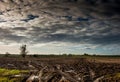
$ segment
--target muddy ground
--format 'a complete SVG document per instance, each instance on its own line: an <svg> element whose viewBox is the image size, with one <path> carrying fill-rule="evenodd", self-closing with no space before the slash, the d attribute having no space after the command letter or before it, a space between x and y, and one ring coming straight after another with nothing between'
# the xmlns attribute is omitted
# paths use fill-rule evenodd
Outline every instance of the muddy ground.
<svg viewBox="0 0 120 82"><path fill-rule="evenodd" d="M96 78L97 80L103 76L118 73L120 73L120 58L91 58L71 57L37 57L18 58L16 57L0 57L0 66L1 68L14 69L25 70L29 70L29 73L23 76L19 76L24 78L23 79L23 80L19 82L22 82L55 82L96 82ZM99 82L98 80L97 82Z"/></svg>

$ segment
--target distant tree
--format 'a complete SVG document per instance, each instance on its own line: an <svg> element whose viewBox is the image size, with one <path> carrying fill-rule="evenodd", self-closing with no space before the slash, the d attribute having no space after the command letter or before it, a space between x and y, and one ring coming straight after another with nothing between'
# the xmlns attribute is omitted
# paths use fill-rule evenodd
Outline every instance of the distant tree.
<svg viewBox="0 0 120 82"><path fill-rule="evenodd" d="M61 55L66 56L68 55L64 53L64 54Z"/></svg>
<svg viewBox="0 0 120 82"><path fill-rule="evenodd" d="M88 56L90 54L84 53L84 56Z"/></svg>
<svg viewBox="0 0 120 82"><path fill-rule="evenodd" d="M68 0L68 2L77 2L79 0Z"/></svg>
<svg viewBox="0 0 120 82"><path fill-rule="evenodd" d="M7 52L5 53L5 57L7 57L11 54L8 52Z"/></svg>
<svg viewBox="0 0 120 82"><path fill-rule="evenodd" d="M96 54L93 54L93 56L96 56Z"/></svg>
<svg viewBox="0 0 120 82"><path fill-rule="evenodd" d="M33 57L38 57L38 55L36 54L34 54Z"/></svg>
<svg viewBox="0 0 120 82"><path fill-rule="evenodd" d="M68 54L68 56L73 56L73 54Z"/></svg>
<svg viewBox="0 0 120 82"><path fill-rule="evenodd" d="M25 58L25 56L26 56L28 52L27 53L26 45L22 45L20 48L20 55Z"/></svg>

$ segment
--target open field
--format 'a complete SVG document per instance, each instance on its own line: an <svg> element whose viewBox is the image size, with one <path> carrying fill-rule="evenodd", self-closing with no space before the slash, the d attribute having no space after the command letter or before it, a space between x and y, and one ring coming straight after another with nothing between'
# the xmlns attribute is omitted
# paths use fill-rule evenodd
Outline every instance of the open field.
<svg viewBox="0 0 120 82"><path fill-rule="evenodd" d="M0 82L33 82L34 79L34 82L106 82L104 81L113 82L119 82L120 80L120 57L109 57L91 56L36 56L27 56L26 58L18 57L20 56L2 57L1 55L0 60L0 67L2 71L3 70L6 75L3 75L3 72L1 71L0 72ZM2 80L1 78L5 77Z"/></svg>

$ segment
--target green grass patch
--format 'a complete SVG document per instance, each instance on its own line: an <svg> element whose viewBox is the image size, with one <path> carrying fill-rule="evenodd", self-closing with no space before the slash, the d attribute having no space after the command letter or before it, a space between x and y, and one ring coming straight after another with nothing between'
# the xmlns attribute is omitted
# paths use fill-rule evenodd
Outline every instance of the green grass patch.
<svg viewBox="0 0 120 82"><path fill-rule="evenodd" d="M0 68L0 76L1 76L14 75L22 73L29 72L26 70L18 70L14 69L10 70L8 69Z"/></svg>
<svg viewBox="0 0 120 82"><path fill-rule="evenodd" d="M118 74L115 74L115 78L116 77L120 78L120 73L116 73Z"/></svg>
<svg viewBox="0 0 120 82"><path fill-rule="evenodd" d="M19 81L23 78L22 77L18 78L10 78L10 76L21 74L25 73L29 73L28 72L27 70L21 70L11 69L13 70L8 69L0 68L0 82L21 82Z"/></svg>
<svg viewBox="0 0 120 82"><path fill-rule="evenodd" d="M114 73L116 74L105 75L105 78L120 78L120 73Z"/></svg>

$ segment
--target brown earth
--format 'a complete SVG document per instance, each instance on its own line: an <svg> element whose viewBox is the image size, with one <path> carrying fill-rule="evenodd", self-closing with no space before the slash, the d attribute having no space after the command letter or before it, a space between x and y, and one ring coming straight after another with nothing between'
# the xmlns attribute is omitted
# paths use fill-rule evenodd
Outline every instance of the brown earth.
<svg viewBox="0 0 120 82"><path fill-rule="evenodd" d="M94 82L94 80L102 76L110 74L119 73L120 73L120 59L118 58L84 58L65 57L49 57L51 58L45 57L41 58L33 57L22 58L8 57L0 57L0 67L2 68L13 69L28 70L31 72L27 74L23 81L19 81L22 82L33 82L34 79L34 82Z"/></svg>

